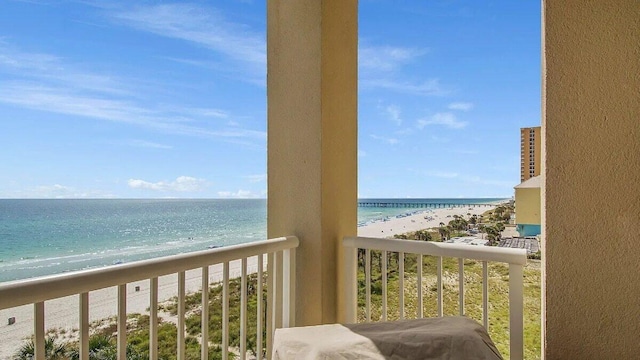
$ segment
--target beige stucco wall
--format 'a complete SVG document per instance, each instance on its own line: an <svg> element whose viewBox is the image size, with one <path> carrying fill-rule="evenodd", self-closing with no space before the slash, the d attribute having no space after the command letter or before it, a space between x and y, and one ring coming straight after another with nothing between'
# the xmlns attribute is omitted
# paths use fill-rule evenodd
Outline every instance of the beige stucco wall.
<svg viewBox="0 0 640 360"><path fill-rule="evenodd" d="M342 286L338 275L343 272L341 239L347 235L356 235L357 225L357 0L268 0L268 237L295 235L301 240L297 258L296 316L298 325L304 325L337 322L342 294L336 290Z"/></svg>
<svg viewBox="0 0 640 360"><path fill-rule="evenodd" d="M516 224L533 224L537 225L541 224L541 215L540 217L541 207L540 188L516 188L515 191Z"/></svg>
<svg viewBox="0 0 640 360"><path fill-rule="evenodd" d="M546 341L545 359L634 359L640 356L640 180L640 3L636 0L544 0L544 88L543 113L545 173L543 226L544 246L544 301Z"/></svg>

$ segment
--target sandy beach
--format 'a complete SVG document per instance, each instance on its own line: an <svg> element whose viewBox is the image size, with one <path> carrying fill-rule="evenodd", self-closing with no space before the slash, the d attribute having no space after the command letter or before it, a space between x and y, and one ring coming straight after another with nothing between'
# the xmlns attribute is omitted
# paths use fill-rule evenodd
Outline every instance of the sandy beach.
<svg viewBox="0 0 640 360"><path fill-rule="evenodd" d="M440 222L448 223L454 215L481 214L493 208L484 206L466 208L415 209L413 214L402 217L391 217L386 221L380 220L368 223L358 228L358 235L372 237L387 237L408 232L431 228L438 227ZM0 311L0 359L9 359L26 338L30 337L33 331L33 305L27 305ZM64 329L67 334L72 334L74 329L78 329L78 295L66 297L45 302L45 329ZM89 296L90 308L89 312L90 322L115 316L117 309L116 297L117 289L113 287L91 292ZM127 313L146 313L149 306L149 280L127 284ZM159 302L166 301L177 294L177 275L173 274L159 278ZM191 293L201 290L201 273L200 268L186 272L186 285L187 293ZM222 281L222 265L215 265L210 268L209 283ZM240 260L230 263L230 278L239 277L241 272ZM257 273L257 257L248 259L248 273ZM15 324L9 326L7 321L11 316L16 318ZM139 285L139 291L135 290Z"/></svg>

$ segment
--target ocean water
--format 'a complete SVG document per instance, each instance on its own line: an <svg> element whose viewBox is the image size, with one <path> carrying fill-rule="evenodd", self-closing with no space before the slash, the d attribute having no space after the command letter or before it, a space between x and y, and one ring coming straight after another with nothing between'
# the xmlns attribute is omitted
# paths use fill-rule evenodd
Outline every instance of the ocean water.
<svg viewBox="0 0 640 360"><path fill-rule="evenodd" d="M204 249L215 246L226 246L266 239L266 199L252 200L215 199L199 200L0 200L0 282L110 265ZM362 224L409 212L424 211L428 209L363 207L358 209L358 222ZM420 199L424 203L468 204L492 202L500 199Z"/></svg>

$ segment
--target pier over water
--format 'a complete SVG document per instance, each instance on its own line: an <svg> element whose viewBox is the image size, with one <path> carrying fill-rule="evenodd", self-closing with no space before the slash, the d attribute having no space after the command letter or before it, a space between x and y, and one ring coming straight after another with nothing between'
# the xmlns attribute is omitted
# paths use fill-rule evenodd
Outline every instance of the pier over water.
<svg viewBox="0 0 640 360"><path fill-rule="evenodd" d="M509 201L509 199L358 199L358 207L398 208L460 208L491 207Z"/></svg>

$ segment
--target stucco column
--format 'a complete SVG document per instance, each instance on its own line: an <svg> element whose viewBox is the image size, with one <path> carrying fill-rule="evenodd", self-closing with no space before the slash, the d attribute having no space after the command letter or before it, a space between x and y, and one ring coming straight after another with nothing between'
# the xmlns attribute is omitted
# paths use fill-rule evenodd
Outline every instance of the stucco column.
<svg viewBox="0 0 640 360"><path fill-rule="evenodd" d="M543 127L545 134L545 183L543 195L544 273L543 297L546 333L545 359L636 359L640 353L640 141L640 2L633 0L544 0L544 76Z"/></svg>
<svg viewBox="0 0 640 360"><path fill-rule="evenodd" d="M345 235L355 235L357 230L357 0L269 0L267 29L268 97L268 237L297 235L301 242L297 254L297 273L296 312L297 326L334 322L339 319L341 297L339 275L343 270L341 240Z"/></svg>

